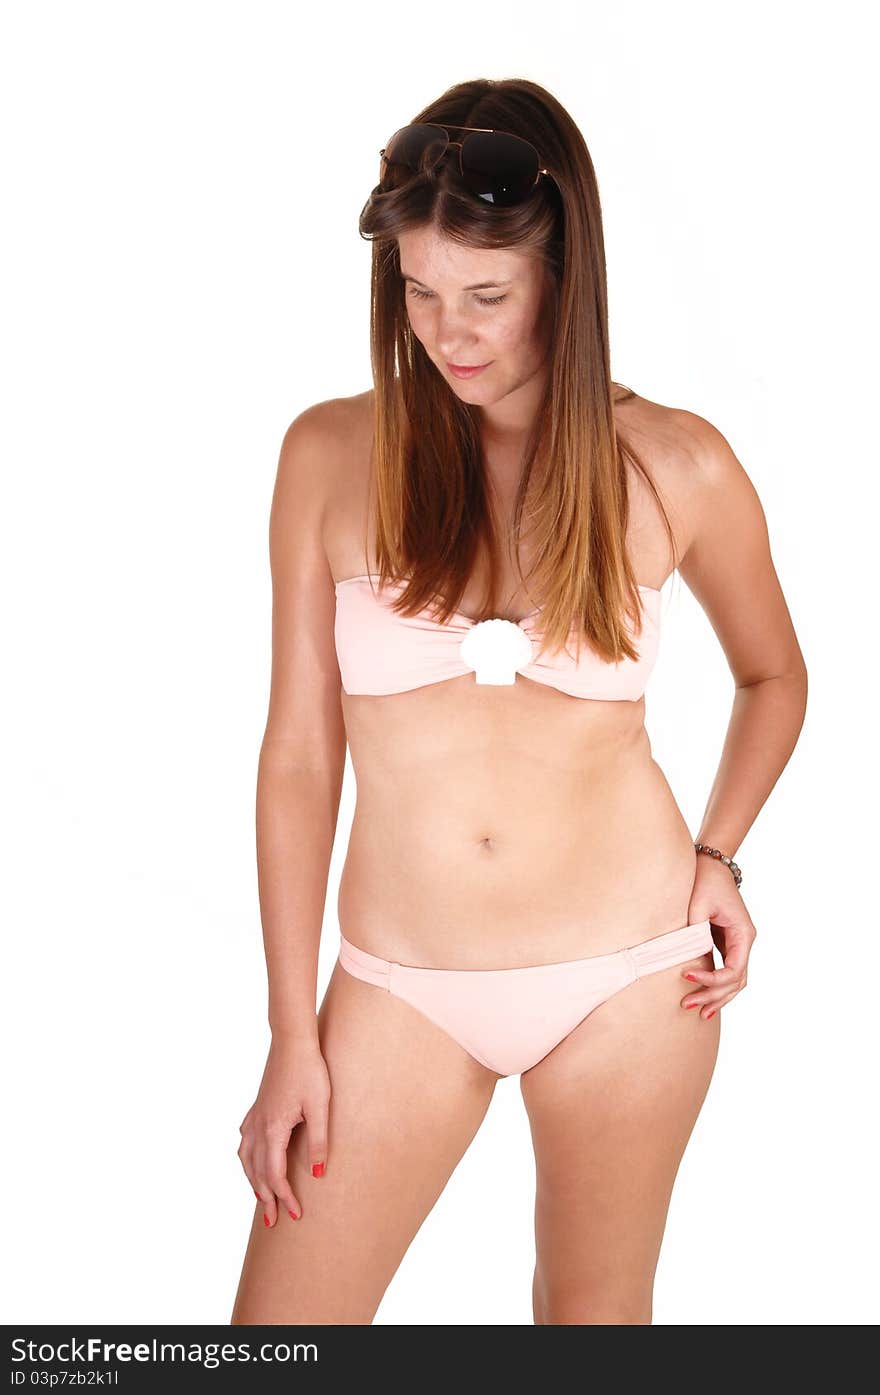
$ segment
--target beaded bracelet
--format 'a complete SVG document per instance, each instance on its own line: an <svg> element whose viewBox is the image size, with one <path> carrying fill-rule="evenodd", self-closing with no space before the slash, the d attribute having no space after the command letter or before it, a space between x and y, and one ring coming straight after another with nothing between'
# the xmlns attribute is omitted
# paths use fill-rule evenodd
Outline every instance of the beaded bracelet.
<svg viewBox="0 0 880 1395"><path fill-rule="evenodd" d="M694 846L697 851L708 854L723 862L730 870L734 877L735 883L738 889L741 883L742 877L740 869L736 863L729 857L725 855L717 849L710 847L699 842L695 842Z"/></svg>

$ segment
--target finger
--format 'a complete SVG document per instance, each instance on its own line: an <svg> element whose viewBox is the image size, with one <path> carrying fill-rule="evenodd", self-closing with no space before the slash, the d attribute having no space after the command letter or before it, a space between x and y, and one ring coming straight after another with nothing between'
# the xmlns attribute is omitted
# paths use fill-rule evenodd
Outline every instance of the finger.
<svg viewBox="0 0 880 1395"><path fill-rule="evenodd" d="M241 1165L253 1192L257 1200L261 1200L256 1185L254 1168L252 1163L251 1156L252 1151L249 1144L242 1140L237 1152Z"/></svg>
<svg viewBox="0 0 880 1395"><path fill-rule="evenodd" d="M709 1000L705 993L698 996L689 995L681 1001L682 1008L686 1010L701 1008L709 1002Z"/></svg>
<svg viewBox="0 0 880 1395"><path fill-rule="evenodd" d="M747 980L745 972L739 973L732 969L724 969L716 971L715 979L713 983L706 985L707 990L714 1000L740 991L746 986Z"/></svg>
<svg viewBox="0 0 880 1395"><path fill-rule="evenodd" d="M286 1181L282 1184L280 1182L276 1193L278 1205L286 1211L292 1221L300 1220L302 1213L302 1206Z"/></svg>
<svg viewBox="0 0 880 1395"><path fill-rule="evenodd" d="M301 1218L302 1206L292 1190L288 1178L288 1156L289 1134L286 1140L276 1138L272 1143L272 1157L268 1169L268 1177L277 1205L286 1210L293 1221Z"/></svg>
<svg viewBox="0 0 880 1395"><path fill-rule="evenodd" d="M259 1178L255 1193L262 1208L263 1222L264 1226L269 1227L273 1226L277 1219L278 1209L275 1194L268 1181Z"/></svg>
<svg viewBox="0 0 880 1395"><path fill-rule="evenodd" d="M713 985L706 985L698 992L688 994L681 1001L681 1006L686 1010L700 1008L700 1016L705 1016L707 1009L717 1009L741 991L744 985L741 981L729 984Z"/></svg>
<svg viewBox="0 0 880 1395"><path fill-rule="evenodd" d="M274 1225L277 1219L277 1200L270 1176L270 1168L267 1161L268 1149L266 1141L262 1140L255 1146L253 1173L255 1194L262 1205L263 1223L266 1228Z"/></svg>
<svg viewBox="0 0 880 1395"><path fill-rule="evenodd" d="M718 1002L713 1002L702 1008L699 1014L700 1019L707 1021L716 1016L720 1009L729 999L725 998Z"/></svg>
<svg viewBox="0 0 880 1395"><path fill-rule="evenodd" d="M726 965L712 970L688 970L683 973L683 977L707 989L727 988L740 987L744 985L744 973Z"/></svg>
<svg viewBox="0 0 880 1395"><path fill-rule="evenodd" d="M318 1178L324 1175L326 1167L328 1151L328 1119L329 1109L327 1103L322 1103L309 1110L306 1116L306 1126L308 1138L308 1157L312 1176Z"/></svg>
<svg viewBox="0 0 880 1395"><path fill-rule="evenodd" d="M686 1010L695 1010L695 1015L702 1020L707 1020L713 1016L718 1010L721 1003L704 995L698 998L684 1001L683 1005Z"/></svg>
<svg viewBox="0 0 880 1395"><path fill-rule="evenodd" d="M724 970L731 970L737 977L744 977L746 972L750 947L739 940L730 945L724 955Z"/></svg>
<svg viewBox="0 0 880 1395"><path fill-rule="evenodd" d="M738 994L739 990L735 990L725 994L717 999L713 999L708 1003L706 1012L701 1011L701 1016L708 1017L730 1003Z"/></svg>
<svg viewBox="0 0 880 1395"><path fill-rule="evenodd" d="M720 994L713 994L707 990L697 995L688 995L682 1002L682 1007L686 1010L699 1009L698 1015L704 1020L708 1020L723 1006L733 999L741 989L734 989Z"/></svg>
<svg viewBox="0 0 880 1395"><path fill-rule="evenodd" d="M682 971L682 977L690 981L699 983L701 978L706 979L714 970L692 969Z"/></svg>

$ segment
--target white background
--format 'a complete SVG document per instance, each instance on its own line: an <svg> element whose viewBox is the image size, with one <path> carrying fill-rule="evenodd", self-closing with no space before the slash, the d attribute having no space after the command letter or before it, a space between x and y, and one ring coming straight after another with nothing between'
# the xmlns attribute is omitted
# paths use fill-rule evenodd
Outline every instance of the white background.
<svg viewBox="0 0 880 1395"><path fill-rule="evenodd" d="M745 900L758 930L748 989L723 1011L719 1063L677 1180L655 1287L656 1324L861 1324L877 1321L876 964L877 316L874 69L867 3L472 5L462 21L405 4L336 8L153 2L7 5L2 26L2 355L3 825L3 1321L228 1323L255 1200L237 1159L238 1126L258 1087L269 1039L253 831L257 755L266 716L270 659L269 507L280 441L290 420L310 403L369 388L369 248L355 226L387 136L450 84L472 77L526 76L551 90L583 130L600 180L608 257L613 376L646 397L704 415L725 434L759 491L769 522L773 555L811 675L807 720L795 753L739 853ZM377 1324L531 1324L534 1164L517 1078L502 1080L481 1130L408 1252L377 1313ZM733 683L716 637L679 579L664 594L664 645L648 694L648 734L693 834L717 768ZM354 800L348 767L318 968L320 998L337 954L336 893Z"/></svg>

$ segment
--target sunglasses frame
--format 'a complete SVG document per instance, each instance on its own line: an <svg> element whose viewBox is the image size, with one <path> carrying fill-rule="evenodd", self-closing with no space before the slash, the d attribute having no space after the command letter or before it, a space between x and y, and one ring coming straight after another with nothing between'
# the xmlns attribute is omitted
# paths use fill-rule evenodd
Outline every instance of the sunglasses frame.
<svg viewBox="0 0 880 1395"><path fill-rule="evenodd" d="M427 125L445 133L447 142L446 146L437 158L441 159L450 147L458 147L458 160L460 177L466 183L466 176L463 166L463 147L467 140L467 135L463 141L455 141L451 139L450 132L469 132L507 135L530 147L534 152L538 162L538 169L533 183L518 202L524 202L531 194L541 176L552 177L549 170L542 166L540 154L532 142L516 133L498 130L494 128L478 128L467 126L450 125L433 122L410 123L394 132L386 145L377 153L388 163L406 163L388 160L385 153L390 143L399 132L413 125Z"/></svg>

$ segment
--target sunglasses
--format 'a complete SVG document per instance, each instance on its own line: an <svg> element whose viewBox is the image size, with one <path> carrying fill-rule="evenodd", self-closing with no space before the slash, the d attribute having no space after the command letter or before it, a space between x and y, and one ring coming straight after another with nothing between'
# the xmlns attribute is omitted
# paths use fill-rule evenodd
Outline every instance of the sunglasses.
<svg viewBox="0 0 880 1395"><path fill-rule="evenodd" d="M491 129L462 126L447 127L426 123L409 124L395 132L379 154L386 162L404 165L416 171L422 169L425 152L431 150L435 160L439 160L451 146L457 147L459 171L462 181L469 190L482 199L497 206L513 206L522 202L530 195L541 175L549 176L549 171L542 167L538 151L530 142L516 135ZM463 141L452 141L449 131L468 132Z"/></svg>

